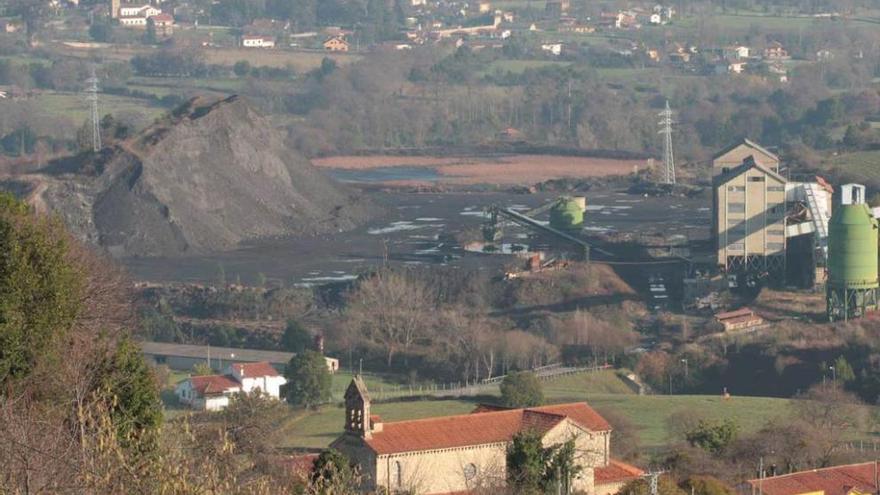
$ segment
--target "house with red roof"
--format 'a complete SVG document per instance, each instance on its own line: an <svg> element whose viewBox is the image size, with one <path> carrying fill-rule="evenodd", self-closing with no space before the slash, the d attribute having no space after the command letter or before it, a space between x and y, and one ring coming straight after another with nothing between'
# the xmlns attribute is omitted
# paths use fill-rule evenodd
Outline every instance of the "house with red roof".
<svg viewBox="0 0 880 495"><path fill-rule="evenodd" d="M371 414L371 401L364 382L356 376L345 393L345 433L330 445L345 454L361 468L367 490L409 491L430 494L474 491L480 488L503 485L506 479L506 450L516 435L527 431L537 433L546 447L573 441L575 446L575 461L581 469L569 480L570 491L584 492L590 495L612 495L628 482L644 474L641 470L610 457L611 425L585 402L516 409L493 407L479 407L470 414L391 422L383 422L379 416Z"/></svg>
<svg viewBox="0 0 880 495"><path fill-rule="evenodd" d="M214 411L223 409L228 406L232 395L240 392L249 394L259 390L262 394L279 399L281 386L286 383L286 379L271 365L267 362L257 362L255 363L233 363L226 368L223 374L217 375L194 376L186 379L177 384L175 393L180 401L195 409Z"/></svg>
<svg viewBox="0 0 880 495"><path fill-rule="evenodd" d="M835 466L749 480L746 483L746 493L769 495L862 495L878 493L878 465L876 461L861 463Z"/></svg>

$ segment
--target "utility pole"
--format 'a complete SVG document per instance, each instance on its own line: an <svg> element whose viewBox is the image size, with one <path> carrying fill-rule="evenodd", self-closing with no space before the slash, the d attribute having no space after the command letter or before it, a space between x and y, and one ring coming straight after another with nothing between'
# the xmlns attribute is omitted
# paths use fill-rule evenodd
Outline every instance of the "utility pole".
<svg viewBox="0 0 880 495"><path fill-rule="evenodd" d="M669 184L676 184L674 157L672 143L672 126L673 122L672 115L672 111L667 100L663 111L658 114L661 118L659 125L662 127L659 133L664 135L663 159L664 165L664 183Z"/></svg>
<svg viewBox="0 0 880 495"><path fill-rule="evenodd" d="M95 68L93 64L90 68L90 77L85 81L88 85L85 91L87 94L86 99L90 102L91 108L92 142L93 151L97 152L101 150L100 122L98 110L98 102L99 80L96 75Z"/></svg>

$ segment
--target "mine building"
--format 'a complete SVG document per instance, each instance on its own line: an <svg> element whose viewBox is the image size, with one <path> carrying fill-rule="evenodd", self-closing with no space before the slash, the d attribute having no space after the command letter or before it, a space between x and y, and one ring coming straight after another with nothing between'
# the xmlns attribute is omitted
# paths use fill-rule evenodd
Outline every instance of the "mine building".
<svg viewBox="0 0 880 495"><path fill-rule="evenodd" d="M765 168L775 173L779 173L780 162L779 157L758 144L748 139L742 139L717 153L712 159L713 176L716 176L729 170L739 166L746 158L751 157Z"/></svg>
<svg viewBox="0 0 880 495"><path fill-rule="evenodd" d="M785 265L785 248L786 180L776 172L756 160L750 155L734 168L727 168L713 179L714 230L717 252L717 264L725 271L755 270L784 275Z"/></svg>
<svg viewBox="0 0 880 495"><path fill-rule="evenodd" d="M716 265L722 272L732 276L746 275L749 283L757 283L757 279L764 279L775 283L809 287L824 282L828 247L828 224L832 209L833 187L820 177L809 176L797 181L780 175L780 161L777 156L760 145L746 138L717 153L712 160L713 174L713 216L712 237L714 244Z"/></svg>

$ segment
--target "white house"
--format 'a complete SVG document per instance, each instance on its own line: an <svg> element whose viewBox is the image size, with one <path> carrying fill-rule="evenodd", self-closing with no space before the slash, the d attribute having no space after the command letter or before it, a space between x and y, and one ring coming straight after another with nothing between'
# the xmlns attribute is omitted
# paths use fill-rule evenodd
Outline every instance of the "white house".
<svg viewBox="0 0 880 495"><path fill-rule="evenodd" d="M161 10L149 5L141 5L133 6L129 5L127 6L120 6L119 11L120 14L119 21L121 25L129 27L145 27L149 18L162 15Z"/></svg>
<svg viewBox="0 0 880 495"><path fill-rule="evenodd" d="M228 406L231 394L242 391L239 383L229 377L221 375L208 375L191 377L178 383L175 393L180 401L194 409L213 411L221 410Z"/></svg>
<svg viewBox="0 0 880 495"><path fill-rule="evenodd" d="M728 73L739 74L743 73L747 64L746 62L734 61L722 61L715 65L715 73L720 75Z"/></svg>
<svg viewBox="0 0 880 495"><path fill-rule="evenodd" d="M161 13L161 10L148 4L124 4L119 7L119 16L122 17L136 17L135 16L147 18Z"/></svg>
<svg viewBox="0 0 880 495"><path fill-rule="evenodd" d="M258 389L264 394L276 398L280 398L280 387L288 381L276 371L277 370L267 362L260 362L256 363L236 363L228 366L226 374L233 377L240 384L242 392L251 393Z"/></svg>
<svg viewBox="0 0 880 495"><path fill-rule="evenodd" d="M280 398L280 389L287 381L273 366L266 362L255 363L234 363L227 367L222 375L211 375L190 377L178 383L175 392L180 401L194 409L214 411L223 409L229 405L230 397L234 394L240 392L251 394L258 390L263 394L278 399Z"/></svg>
<svg viewBox="0 0 880 495"><path fill-rule="evenodd" d="M541 49L554 55L557 56L561 55L563 47L563 44L560 42L553 43L541 44Z"/></svg>
<svg viewBox="0 0 880 495"><path fill-rule="evenodd" d="M242 37L242 46L246 47L255 48L275 48L275 42L274 38L269 36L255 35L246 35Z"/></svg>

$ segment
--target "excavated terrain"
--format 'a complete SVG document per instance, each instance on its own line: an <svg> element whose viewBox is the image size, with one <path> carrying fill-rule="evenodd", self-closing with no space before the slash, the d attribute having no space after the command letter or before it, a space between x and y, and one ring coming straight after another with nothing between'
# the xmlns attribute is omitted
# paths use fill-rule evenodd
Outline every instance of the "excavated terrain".
<svg viewBox="0 0 880 495"><path fill-rule="evenodd" d="M40 174L28 176L31 192L39 187L39 200L64 218L70 228L81 238L105 247L113 256L169 256L224 251L247 241L297 235L314 235L351 229L375 215L378 209L353 191L323 175L308 160L284 144L282 133L243 99L235 96L221 100L193 99L130 140L115 143L101 151L55 161Z"/></svg>

